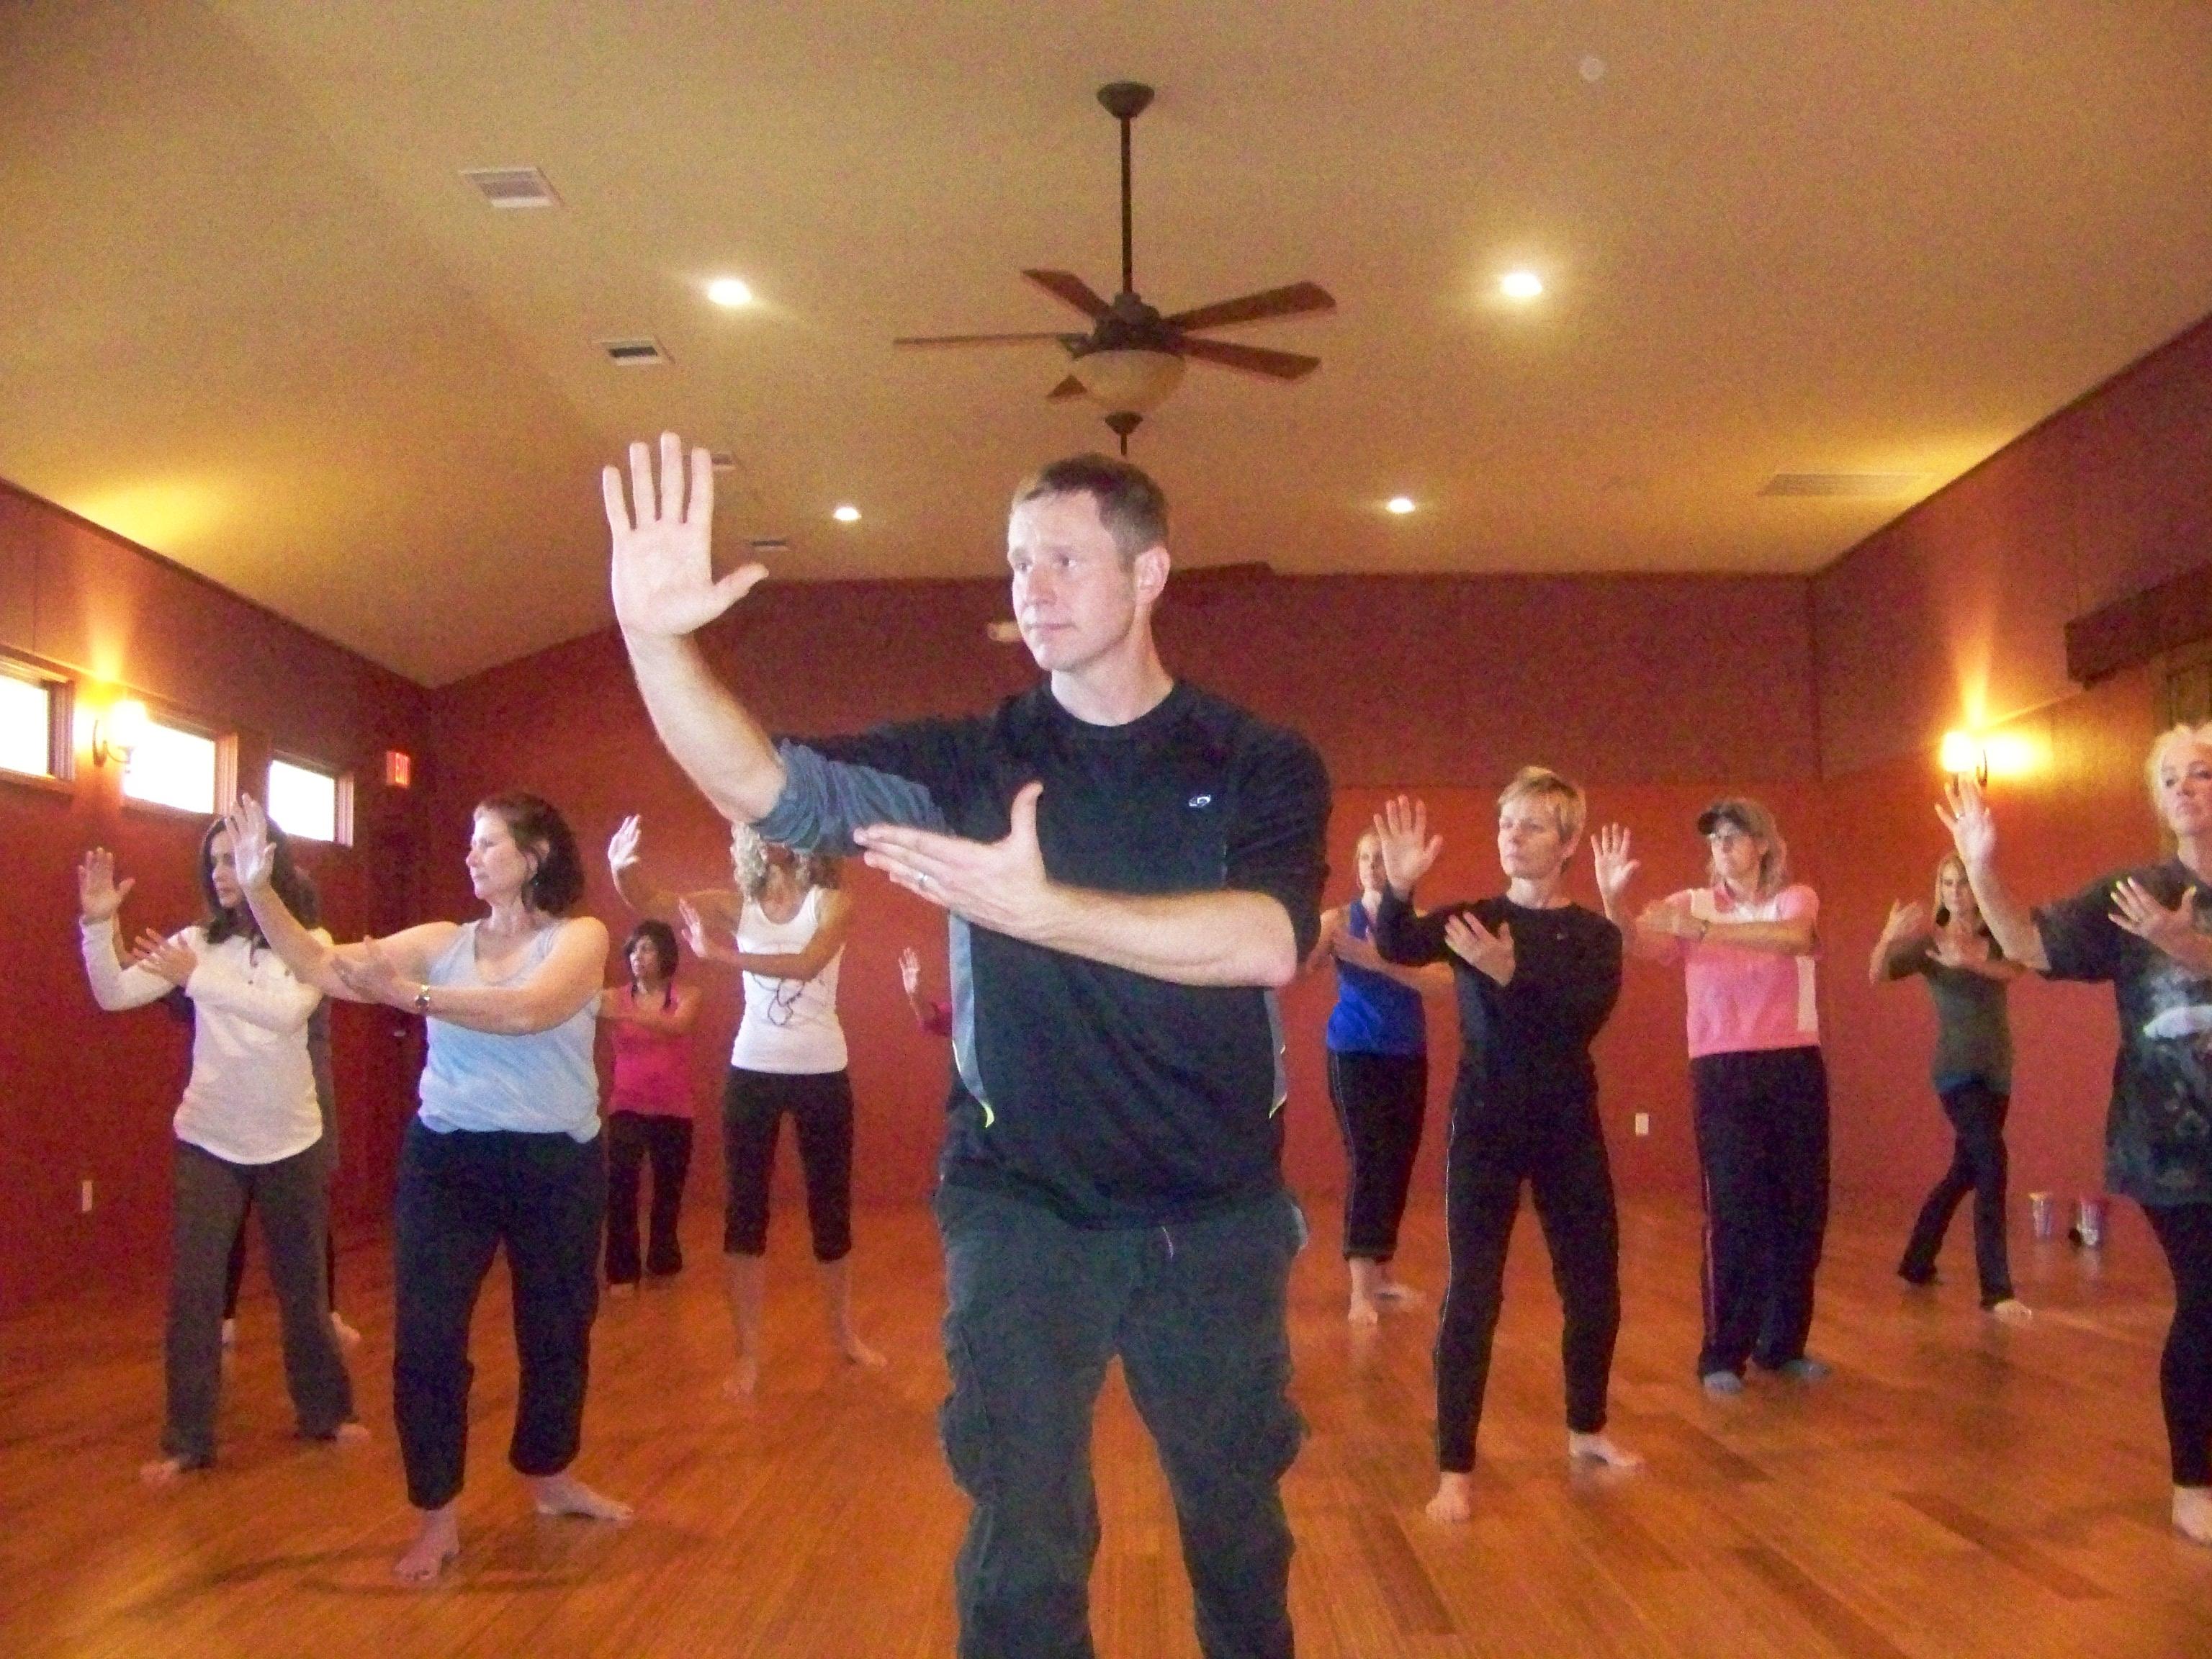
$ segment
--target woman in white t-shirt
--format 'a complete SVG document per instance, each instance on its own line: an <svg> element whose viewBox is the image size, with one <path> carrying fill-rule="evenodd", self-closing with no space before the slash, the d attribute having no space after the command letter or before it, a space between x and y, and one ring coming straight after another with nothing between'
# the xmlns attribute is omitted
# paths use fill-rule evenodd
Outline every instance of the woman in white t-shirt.
<svg viewBox="0 0 2212 1659"><path fill-rule="evenodd" d="M327 1145L307 1044L307 1024L322 994L298 980L264 941L235 875L232 836L220 818L202 836L199 873L207 920L168 936L147 930L127 963L116 952L116 916L134 881L115 881L112 854L96 848L77 866L81 940L88 980L99 1006L112 1012L149 1006L179 990L194 1004L193 1062L174 1120L172 1271L165 1340L166 1409L161 1456L141 1467L147 1485L161 1488L214 1462L227 1262L246 1207L256 1202L281 1313L287 1382L302 1437L331 1442L367 1438L356 1418L349 1376L326 1315ZM272 830L278 880L295 911L313 918L315 898L280 831Z"/></svg>
<svg viewBox="0 0 2212 1659"><path fill-rule="evenodd" d="M673 913L698 957L735 965L743 974L744 1009L724 1089L722 1121L726 1176L725 1249L729 1299L738 1340L738 1366L725 1389L736 1398L752 1395L758 1378L770 1185L781 1119L793 1118L804 1174L813 1252L819 1267L833 1340L848 1361L873 1367L885 1362L856 1334L850 1303L851 1189L854 1109L836 1000L841 958L851 916L851 897L838 886L838 860L769 843L740 825L730 842L736 890L708 890L677 897L646 876L639 855L640 822L633 817L618 830L609 854L618 891L644 915Z"/></svg>

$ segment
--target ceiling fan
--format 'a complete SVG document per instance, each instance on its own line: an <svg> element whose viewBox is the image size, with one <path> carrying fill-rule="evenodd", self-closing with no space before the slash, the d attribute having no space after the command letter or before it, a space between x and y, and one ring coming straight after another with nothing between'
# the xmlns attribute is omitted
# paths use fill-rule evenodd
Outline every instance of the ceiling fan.
<svg viewBox="0 0 2212 1659"><path fill-rule="evenodd" d="M1022 276L1091 319L1088 334L1051 331L899 337L894 345L939 347L1055 341L1070 354L1072 372L1047 395L1053 400L1087 395L1105 407L1105 422L1118 436L1122 453L1144 414L1176 389L1188 359L1289 381L1301 379L1320 365L1313 356L1196 337L1204 331L1275 318L1331 312L1336 304L1328 291L1304 281L1164 316L1139 295L1133 281L1130 124L1152 102L1152 88L1121 81L1099 88L1098 100L1120 125L1121 154L1121 276L1120 290L1110 304L1073 273L1048 270L1024 270Z"/></svg>

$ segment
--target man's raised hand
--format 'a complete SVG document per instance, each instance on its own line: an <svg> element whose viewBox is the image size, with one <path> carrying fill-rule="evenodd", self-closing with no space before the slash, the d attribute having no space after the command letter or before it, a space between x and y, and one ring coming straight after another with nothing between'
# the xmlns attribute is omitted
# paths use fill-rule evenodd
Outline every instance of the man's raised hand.
<svg viewBox="0 0 2212 1659"><path fill-rule="evenodd" d="M1442 838L1428 833L1425 803L1400 795L1389 800L1372 823L1383 860L1386 878L1390 887L1401 896L1409 896L1415 884L1432 866L1442 848Z"/></svg>
<svg viewBox="0 0 2212 1659"><path fill-rule="evenodd" d="M721 614L767 574L764 565L750 562L717 579L713 575L711 546L714 487L711 454L704 447L690 451L688 501L683 446L675 433L664 433L660 439L657 488L652 452L643 441L629 446L630 498L626 501L620 472L613 465L603 469L603 491L611 537L611 591L617 618L626 636L673 639L690 635Z"/></svg>

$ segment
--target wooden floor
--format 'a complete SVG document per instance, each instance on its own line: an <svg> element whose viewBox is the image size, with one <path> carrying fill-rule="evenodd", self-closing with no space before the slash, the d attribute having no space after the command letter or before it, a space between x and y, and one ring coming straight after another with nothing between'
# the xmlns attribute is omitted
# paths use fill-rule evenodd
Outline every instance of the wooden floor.
<svg viewBox="0 0 2212 1659"><path fill-rule="evenodd" d="M2154 1377L2167 1303L2158 1265L2120 1250L2101 1263L2058 1245L2023 1249L2015 1268L2040 1317L2024 1333L1995 1328L1975 1309L1962 1215L1942 1288L1911 1293L1891 1277L1894 1231L1842 1218L1832 1233L1814 1342L1838 1374L1812 1390L1756 1380L1741 1400L1710 1401L1694 1387L1696 1218L1655 1210L1626 1219L1626 1322L1615 1377L1615 1430L1651 1459L1636 1478L1571 1476L1563 1461L1555 1303L1533 1223L1517 1237L1480 1454L1476 1521L1443 1529L1420 1514L1432 1485L1428 1351L1433 1310L1395 1316L1364 1337L1346 1328L1332 1214L1321 1214L1293 1285L1297 1395L1313 1432L1284 1488L1298 1545L1291 1595L1303 1656L1812 1656L2126 1659L2212 1654L2212 1556L2171 1536ZM708 1216L691 1217L692 1267L675 1286L606 1308L599 1324L582 1475L639 1505L627 1529L533 1519L503 1456L514 1382L501 1274L478 1318L475 1442L460 1571L436 1591L401 1591L386 1570L408 1528L389 1422L389 1291L377 1251L352 1252L343 1267L346 1309L368 1332L355 1367L374 1444L348 1454L289 1439L270 1304L251 1298L225 1400L221 1467L163 1498L141 1492L132 1474L157 1434L159 1304L150 1293L40 1312L0 1327L0 1643L9 1656L532 1655L944 1656L953 1644L949 1568L964 1510L937 1453L939 1257L921 1210L860 1218L863 1327L893 1358L888 1372L864 1375L827 1360L797 1217L780 1217L769 1310L774 1341L760 1401L739 1410L716 1395L728 1358ZM1116 1379L1099 1416L1097 1468L1105 1533L1092 1598L1100 1652L1117 1659L1195 1654L1171 1515L1157 1467ZM1442 1283L1439 1216L1416 1212L1401 1260L1407 1278L1433 1291Z"/></svg>

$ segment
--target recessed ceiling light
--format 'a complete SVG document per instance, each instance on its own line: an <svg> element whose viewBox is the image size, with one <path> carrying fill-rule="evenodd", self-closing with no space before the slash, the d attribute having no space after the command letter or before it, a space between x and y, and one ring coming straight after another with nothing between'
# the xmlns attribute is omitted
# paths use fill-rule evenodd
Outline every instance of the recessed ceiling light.
<svg viewBox="0 0 2212 1659"><path fill-rule="evenodd" d="M840 523L850 524L859 521L861 516L860 511L856 506L848 503L839 505L834 508L831 516Z"/></svg>
<svg viewBox="0 0 2212 1659"><path fill-rule="evenodd" d="M1401 516L1412 514L1416 510L1416 502L1410 497L1403 495L1391 497L1385 504L1386 510L1393 514Z"/></svg>
<svg viewBox="0 0 2212 1659"><path fill-rule="evenodd" d="M1504 274L1499 280L1499 291L1508 299L1517 301L1530 301L1540 296L1544 291L1543 282L1535 272L1525 270L1516 270Z"/></svg>
<svg viewBox="0 0 2212 1659"><path fill-rule="evenodd" d="M755 296L749 285L741 279L726 276L714 279L708 283L707 289L708 298L716 305L729 308L741 307L752 302Z"/></svg>

